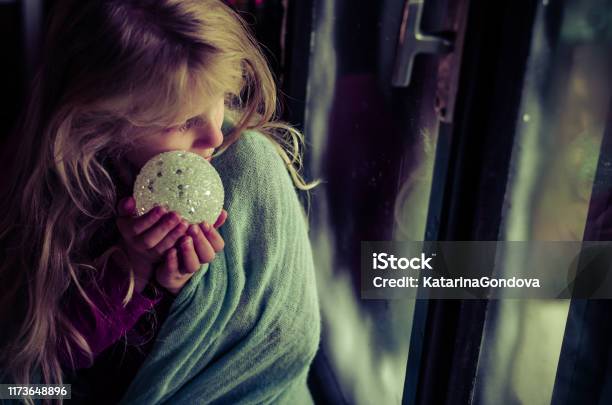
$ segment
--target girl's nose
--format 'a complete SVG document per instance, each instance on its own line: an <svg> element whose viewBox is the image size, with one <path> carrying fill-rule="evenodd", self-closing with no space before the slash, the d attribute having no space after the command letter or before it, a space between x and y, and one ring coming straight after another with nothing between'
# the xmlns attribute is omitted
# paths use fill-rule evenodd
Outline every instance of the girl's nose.
<svg viewBox="0 0 612 405"><path fill-rule="evenodd" d="M217 126L211 123L206 123L202 125L195 128L195 132L196 136L193 143L193 148L197 149L212 148L218 148L222 144L223 140L223 134L220 128L217 128Z"/></svg>

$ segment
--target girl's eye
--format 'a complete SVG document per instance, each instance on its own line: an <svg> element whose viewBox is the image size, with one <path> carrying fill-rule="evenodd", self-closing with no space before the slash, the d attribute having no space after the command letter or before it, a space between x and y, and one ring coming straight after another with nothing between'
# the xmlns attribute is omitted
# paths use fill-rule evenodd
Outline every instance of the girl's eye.
<svg viewBox="0 0 612 405"><path fill-rule="evenodd" d="M190 129L195 126L201 125L201 120L199 117L195 117L188 120L182 125L176 129L180 132L184 132Z"/></svg>
<svg viewBox="0 0 612 405"><path fill-rule="evenodd" d="M191 120L189 120L184 123L184 124L177 128L179 132L184 132L190 129L191 127Z"/></svg>

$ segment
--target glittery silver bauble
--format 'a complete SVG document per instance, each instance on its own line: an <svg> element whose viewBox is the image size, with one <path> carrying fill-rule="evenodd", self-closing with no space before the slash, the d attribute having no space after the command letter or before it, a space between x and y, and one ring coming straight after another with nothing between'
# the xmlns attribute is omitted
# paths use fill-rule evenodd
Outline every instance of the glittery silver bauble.
<svg viewBox="0 0 612 405"><path fill-rule="evenodd" d="M221 213L224 200L224 188L218 173L212 165L202 157L194 153L183 151L172 151L159 154L150 159L143 167L137 177L134 186L134 195L138 215L143 215L156 205L164 206L171 211L175 211L192 224L199 223L205 221L212 225Z"/></svg>

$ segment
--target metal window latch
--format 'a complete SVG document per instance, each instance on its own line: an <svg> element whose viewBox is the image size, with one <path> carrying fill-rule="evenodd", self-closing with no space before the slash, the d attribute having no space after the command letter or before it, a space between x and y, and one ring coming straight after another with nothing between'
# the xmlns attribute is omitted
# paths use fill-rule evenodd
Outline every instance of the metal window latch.
<svg viewBox="0 0 612 405"><path fill-rule="evenodd" d="M450 53L453 49L453 41L448 38L440 36L421 33L421 22L425 0L409 0L405 7L401 25L395 64L392 80L392 85L396 87L407 87L410 83L414 60L415 56L419 54L445 54Z"/></svg>

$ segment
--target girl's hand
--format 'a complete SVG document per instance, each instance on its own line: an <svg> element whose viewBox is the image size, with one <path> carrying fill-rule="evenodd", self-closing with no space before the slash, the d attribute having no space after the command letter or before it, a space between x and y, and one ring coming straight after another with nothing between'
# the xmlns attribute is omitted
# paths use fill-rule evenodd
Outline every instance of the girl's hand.
<svg viewBox="0 0 612 405"><path fill-rule="evenodd" d="M136 216L135 201L131 196L120 201L118 205L118 218L116 222L122 237L122 245L130 261L135 274L136 283L135 288L137 292L141 292L152 277L155 264L161 260L166 252L186 233L189 224L174 212L168 212L164 207L157 207L142 216Z"/></svg>
<svg viewBox="0 0 612 405"><path fill-rule="evenodd" d="M223 209L216 222L212 227L205 223L189 226L187 234L181 238L176 246L172 248L166 253L164 262L156 269L156 279L159 284L173 294L177 295L193 274L199 270L202 264L209 263L215 258L215 254L224 249L224 241L217 230L224 223L227 218L227 212Z"/></svg>

